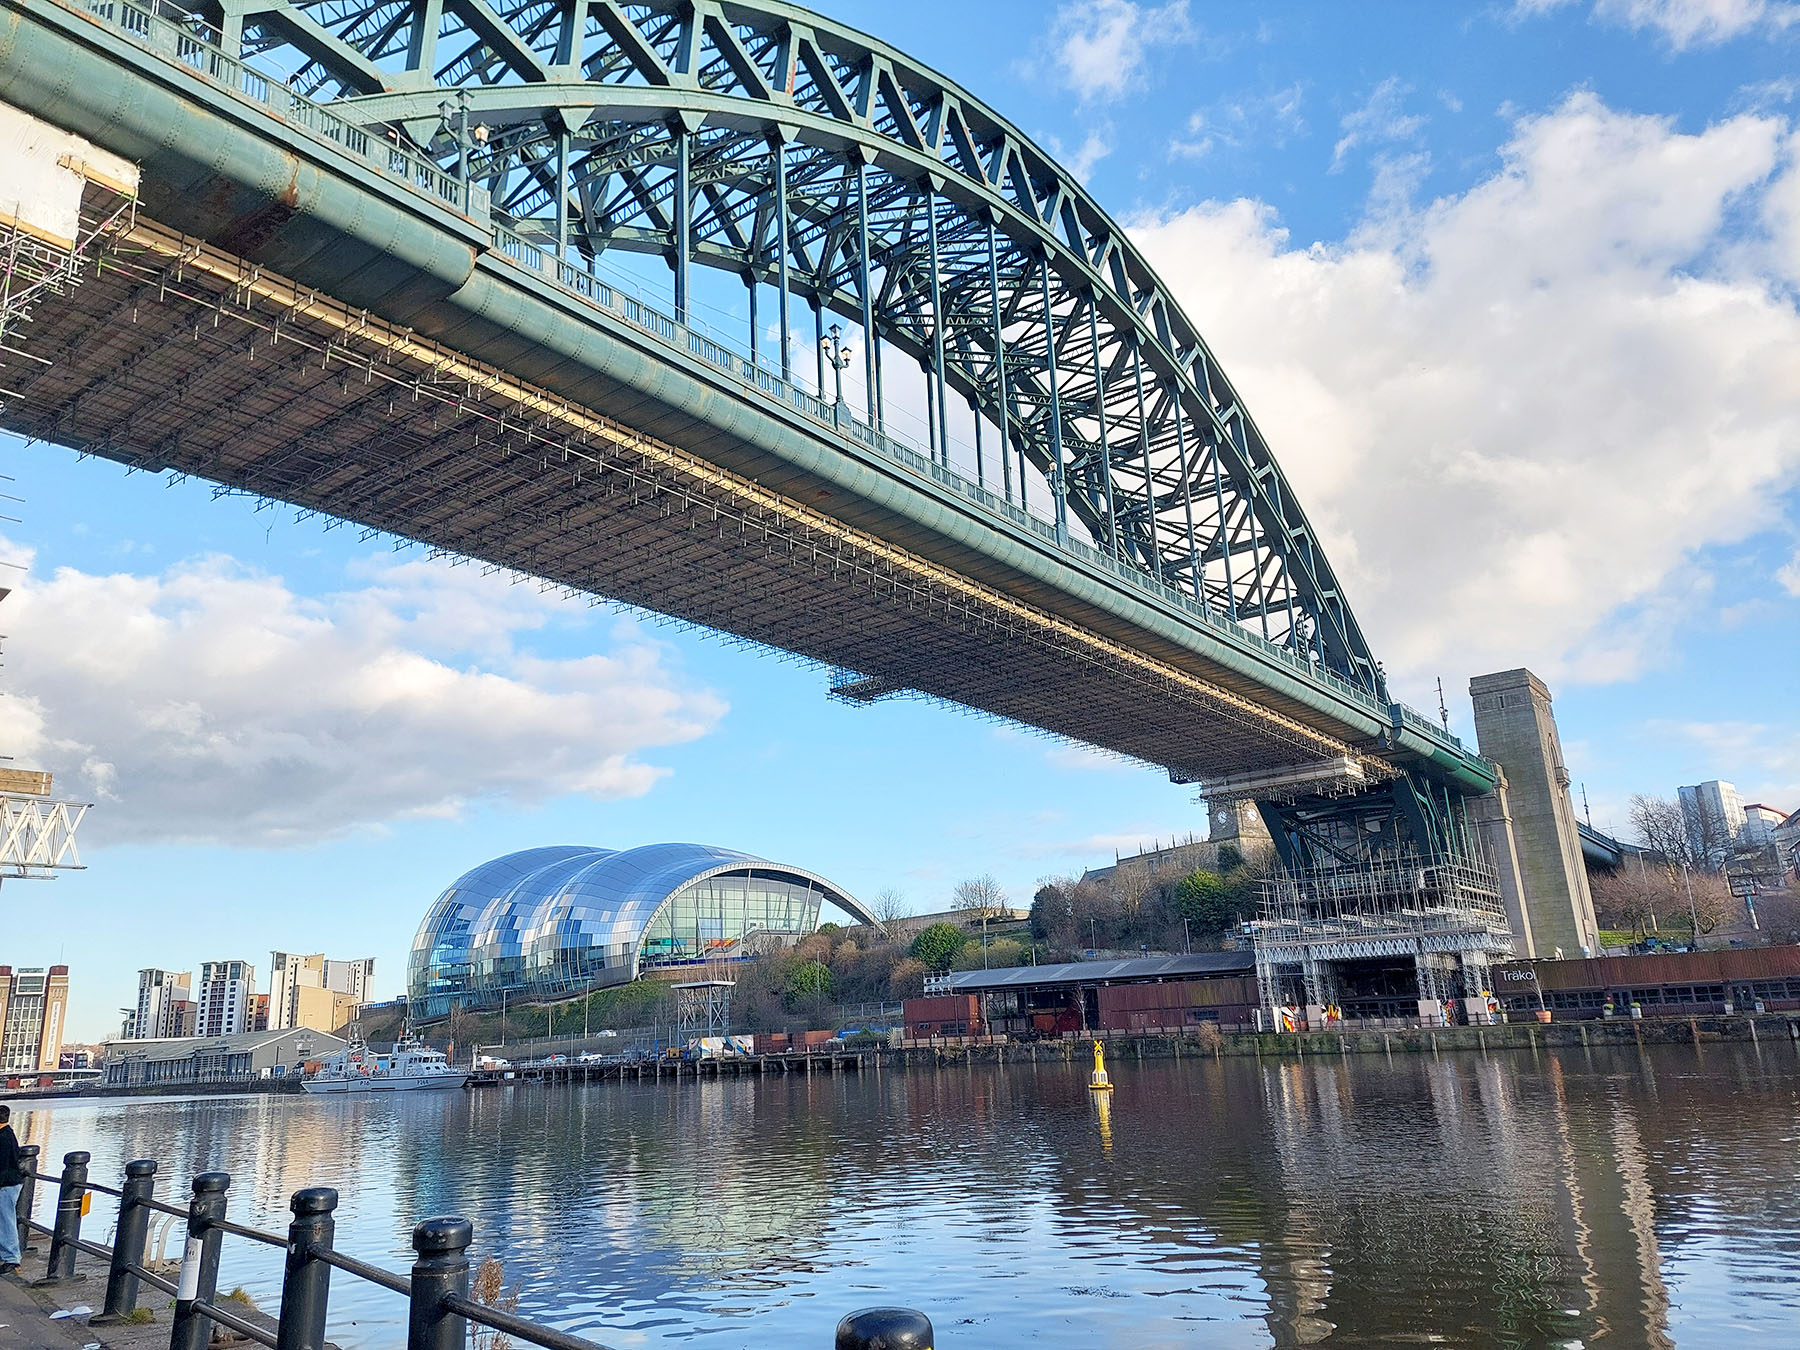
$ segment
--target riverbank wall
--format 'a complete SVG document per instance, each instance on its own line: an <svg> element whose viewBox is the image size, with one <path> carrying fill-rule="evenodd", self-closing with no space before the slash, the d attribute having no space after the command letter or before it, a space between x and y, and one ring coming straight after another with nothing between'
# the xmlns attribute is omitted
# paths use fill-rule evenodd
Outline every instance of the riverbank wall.
<svg viewBox="0 0 1800 1350"><path fill-rule="evenodd" d="M1225 1057L1292 1058L1362 1054L1427 1054L1734 1042L1800 1045L1800 1017L1791 1013L1667 1018L1585 1020L1544 1024L1525 1022L1478 1026L1326 1030L1291 1033L1220 1033L1197 1029L1193 1032L1158 1034L1101 1034L1110 1061ZM1091 1055L1092 1036L1053 1040L902 1045L880 1051L884 1065L1087 1061Z"/></svg>
<svg viewBox="0 0 1800 1350"><path fill-rule="evenodd" d="M175 1096L300 1095L303 1090L298 1078L284 1077L277 1079L259 1079L227 1082L146 1084L126 1086L110 1085L95 1082L51 1087L29 1086L0 1090L0 1100L19 1099L166 1097Z"/></svg>

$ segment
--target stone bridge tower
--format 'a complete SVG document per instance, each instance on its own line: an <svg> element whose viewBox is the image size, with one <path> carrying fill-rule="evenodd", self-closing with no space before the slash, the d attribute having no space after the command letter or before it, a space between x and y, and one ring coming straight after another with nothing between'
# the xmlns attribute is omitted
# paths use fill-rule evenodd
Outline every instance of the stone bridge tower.
<svg viewBox="0 0 1800 1350"><path fill-rule="evenodd" d="M1521 955L1578 957L1599 954L1598 932L1577 830L1577 821L1548 687L1529 671L1523 668L1475 677L1470 686L1480 753L1503 768L1527 932L1517 934ZM1507 860L1498 858L1504 872Z"/></svg>

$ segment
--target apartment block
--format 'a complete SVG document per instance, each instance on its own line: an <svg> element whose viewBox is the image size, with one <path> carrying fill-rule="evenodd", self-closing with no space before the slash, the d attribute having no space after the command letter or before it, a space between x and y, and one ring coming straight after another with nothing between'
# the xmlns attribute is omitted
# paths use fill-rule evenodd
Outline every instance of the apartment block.
<svg viewBox="0 0 1800 1350"><path fill-rule="evenodd" d="M0 966L0 1074L25 1074L54 1070L58 1067L68 990L68 966L58 965L45 968L19 968Z"/></svg>
<svg viewBox="0 0 1800 1350"><path fill-rule="evenodd" d="M198 987L195 1034L203 1037L241 1034L248 1029L254 1010L255 987L254 968L250 963L234 960L203 963Z"/></svg>
<svg viewBox="0 0 1800 1350"><path fill-rule="evenodd" d="M268 1022L270 1030L302 1026L330 1032L353 1018L356 1006L371 999L374 958L345 961L327 959L322 953L308 954L272 952L270 1000Z"/></svg>
<svg viewBox="0 0 1800 1350"><path fill-rule="evenodd" d="M135 1017L131 1021L129 1038L140 1039L164 1038L182 1035L183 1009L193 1001L193 986L191 973L148 968L139 971L139 985Z"/></svg>

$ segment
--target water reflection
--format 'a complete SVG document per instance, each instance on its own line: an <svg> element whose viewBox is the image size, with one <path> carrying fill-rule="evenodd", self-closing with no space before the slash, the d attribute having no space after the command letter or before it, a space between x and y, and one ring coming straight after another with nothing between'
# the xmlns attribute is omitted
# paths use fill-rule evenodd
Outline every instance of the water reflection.
<svg viewBox="0 0 1800 1350"><path fill-rule="evenodd" d="M1087 1092L1085 1063L551 1089L527 1087L382 1100L304 1098L86 1103L20 1111L21 1136L51 1155L86 1147L108 1181L131 1156L160 1158L166 1197L199 1169L230 1170L234 1217L279 1226L292 1190L321 1183L341 1188L340 1242L358 1256L403 1269L412 1221L452 1211L475 1219L480 1253L500 1256L529 1313L616 1344L827 1345L836 1318L855 1305L890 1300L927 1309L944 1345L1491 1346L1709 1346L1782 1339L1800 1308L1792 1259L1800 1218L1793 1139L1796 1056L1785 1047L1556 1054L1114 1064L1110 1098ZM336 1281L332 1337L352 1349L389 1344L404 1312L391 1294ZM273 1305L280 1258L230 1246L225 1278Z"/></svg>

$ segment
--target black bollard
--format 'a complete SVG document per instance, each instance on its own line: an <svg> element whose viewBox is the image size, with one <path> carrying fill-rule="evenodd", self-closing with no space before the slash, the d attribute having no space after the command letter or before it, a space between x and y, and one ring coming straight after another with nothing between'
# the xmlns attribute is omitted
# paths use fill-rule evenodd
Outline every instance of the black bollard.
<svg viewBox="0 0 1800 1350"><path fill-rule="evenodd" d="M142 1263L147 1243L150 1212L141 1202L152 1198L157 1164L150 1160L137 1160L127 1163L108 1278L104 1308L101 1314L91 1319L92 1324L102 1325L127 1319L135 1311L139 1288L139 1277L131 1267Z"/></svg>
<svg viewBox="0 0 1800 1350"><path fill-rule="evenodd" d="M472 1240L472 1226L469 1220L451 1217L426 1219L415 1227L412 1244L419 1257L412 1268L408 1350L464 1350L467 1337L467 1323L464 1317L441 1306L445 1295L469 1296L470 1266L466 1251Z"/></svg>
<svg viewBox="0 0 1800 1350"><path fill-rule="evenodd" d="M931 1321L922 1313L905 1308L881 1307L860 1310L845 1317L836 1328L835 1350L932 1350L934 1335Z"/></svg>
<svg viewBox="0 0 1800 1350"><path fill-rule="evenodd" d="M294 1216L290 1228L275 1350L322 1350L324 1343L331 1267L316 1254L333 1248L335 1224L333 1213L339 1201L337 1190L322 1187L299 1190L291 1198L290 1207Z"/></svg>
<svg viewBox="0 0 1800 1350"><path fill-rule="evenodd" d="M65 1154L45 1278L38 1283L51 1284L76 1278L75 1268L82 1215L86 1193L85 1187L90 1154L84 1150Z"/></svg>
<svg viewBox="0 0 1800 1350"><path fill-rule="evenodd" d="M194 1307L196 1302L210 1303L216 1295L218 1265L223 1232L210 1222L225 1217L230 1176L224 1172L204 1173L193 1178L187 1237L180 1270L170 1340L170 1350L204 1350L210 1336L213 1321Z"/></svg>
<svg viewBox="0 0 1800 1350"><path fill-rule="evenodd" d="M41 1148L37 1145L24 1145L19 1148L20 1166L27 1172L18 1197L17 1210L17 1219L19 1234L19 1250L21 1255L35 1249L31 1244L32 1234L30 1223L33 1210L37 1164Z"/></svg>

